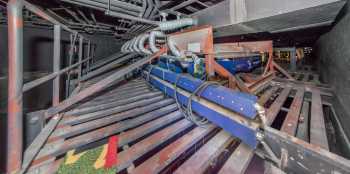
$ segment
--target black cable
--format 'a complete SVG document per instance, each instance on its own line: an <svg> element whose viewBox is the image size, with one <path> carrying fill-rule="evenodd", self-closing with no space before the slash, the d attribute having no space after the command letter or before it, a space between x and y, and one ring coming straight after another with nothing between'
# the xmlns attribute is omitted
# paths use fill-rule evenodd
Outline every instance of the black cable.
<svg viewBox="0 0 350 174"><path fill-rule="evenodd" d="M199 116L194 113L192 109L192 102L193 96L197 96L199 100L201 94L208 86L213 85L220 85L219 83L215 82L208 82L208 81L201 84L196 90L192 92L188 99L187 107L186 108L178 101L177 90L177 84L179 80L181 77L181 75L178 75L174 84L174 97L177 105L179 109L183 114L186 119L192 122L194 122L197 126L204 127L208 122L208 120L206 118L202 117Z"/></svg>

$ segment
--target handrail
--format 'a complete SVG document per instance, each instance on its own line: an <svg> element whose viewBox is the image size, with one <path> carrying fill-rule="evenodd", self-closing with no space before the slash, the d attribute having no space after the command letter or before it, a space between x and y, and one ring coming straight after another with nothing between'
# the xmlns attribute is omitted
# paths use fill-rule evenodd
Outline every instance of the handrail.
<svg viewBox="0 0 350 174"><path fill-rule="evenodd" d="M42 84L50 80L54 79L54 78L75 68L81 64L85 63L87 61L93 59L91 58L87 58L80 62L74 64L70 66L60 70L61 71L55 72L53 73L45 76L41 78L28 82L23 85L23 92L26 92L33 88Z"/></svg>

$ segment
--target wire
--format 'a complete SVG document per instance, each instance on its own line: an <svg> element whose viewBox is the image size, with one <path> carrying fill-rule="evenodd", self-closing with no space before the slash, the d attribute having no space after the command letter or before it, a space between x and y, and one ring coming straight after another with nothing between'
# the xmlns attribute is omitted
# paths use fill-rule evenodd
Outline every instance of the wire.
<svg viewBox="0 0 350 174"><path fill-rule="evenodd" d="M188 99L187 106L188 107L185 107L179 102L177 92L178 85L177 85L182 75L178 75L174 84L174 97L177 105L179 109L183 114L186 119L194 123L198 126L200 127L204 127L209 121L206 118L198 116L198 115L193 112L192 107L192 101L194 96L198 97L198 101L199 100L202 92L208 87L212 85L220 85L219 83L215 82L209 82L207 81L201 84L197 89L192 92Z"/></svg>

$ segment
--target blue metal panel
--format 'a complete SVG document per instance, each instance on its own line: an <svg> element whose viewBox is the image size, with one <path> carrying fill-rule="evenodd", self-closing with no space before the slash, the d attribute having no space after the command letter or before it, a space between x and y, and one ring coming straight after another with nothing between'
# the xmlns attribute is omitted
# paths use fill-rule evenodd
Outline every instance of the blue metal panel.
<svg viewBox="0 0 350 174"><path fill-rule="evenodd" d="M226 88L226 87L215 85L214 87L213 85L208 87L201 93L201 97L202 97L208 100L224 107L232 111L240 114L248 118L253 119L255 118L257 114L256 110L254 106L256 103L258 98L256 96ZM191 93L195 91L204 81L195 78L182 76L178 78L177 86ZM151 74L156 76L170 83L175 84L176 81L179 75L173 72L156 67L151 70Z"/></svg>
<svg viewBox="0 0 350 174"><path fill-rule="evenodd" d="M257 140L255 135L257 130L251 128L236 122L228 117L219 113L212 109L208 108L197 102L193 101L192 102L192 110L195 111L198 115L206 118L214 124L222 128L233 136L237 137L238 138L243 142L248 145L252 148L256 148L258 144L258 140ZM159 81L151 77L150 80L151 84L158 88L168 95L169 96L174 98L174 89L166 86ZM188 101L188 97L185 96L178 93L177 96L178 96L178 100L181 104L186 105L187 105Z"/></svg>
<svg viewBox="0 0 350 174"><path fill-rule="evenodd" d="M251 71L255 68L261 65L261 60L259 56L255 56L253 57L246 57L231 59L222 59L216 60L218 64L219 64L229 71L233 74L235 74L239 72L249 72Z"/></svg>

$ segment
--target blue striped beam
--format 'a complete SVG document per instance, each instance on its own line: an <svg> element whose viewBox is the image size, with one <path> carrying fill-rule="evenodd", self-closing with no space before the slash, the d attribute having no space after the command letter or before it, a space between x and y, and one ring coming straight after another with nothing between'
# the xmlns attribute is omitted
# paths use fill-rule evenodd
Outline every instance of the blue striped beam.
<svg viewBox="0 0 350 174"><path fill-rule="evenodd" d="M230 110L208 100L203 98L199 99L196 97L192 97L192 110L200 116L204 117L214 124L222 128L233 136L239 138L242 142L255 149L259 142L256 137L256 134L259 129L259 125L256 121L242 116ZM150 75L150 80L149 78L151 84L165 93L169 96L174 98L175 92L174 85L154 75ZM180 104L187 105L191 93L178 87L177 92L178 100Z"/></svg>
<svg viewBox="0 0 350 174"><path fill-rule="evenodd" d="M202 97L210 101L226 108L248 118L253 119L257 116L257 112L254 106L257 102L258 98L255 96L250 94L244 93L227 88L222 86L216 85L210 85L201 93L201 97ZM182 76L174 72L157 67L153 66L150 73L155 76L172 84L176 84L175 83L178 77L177 87L181 88L191 93L195 91L200 85L204 83L204 81L195 78Z"/></svg>

